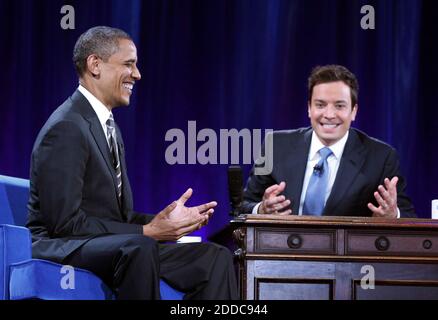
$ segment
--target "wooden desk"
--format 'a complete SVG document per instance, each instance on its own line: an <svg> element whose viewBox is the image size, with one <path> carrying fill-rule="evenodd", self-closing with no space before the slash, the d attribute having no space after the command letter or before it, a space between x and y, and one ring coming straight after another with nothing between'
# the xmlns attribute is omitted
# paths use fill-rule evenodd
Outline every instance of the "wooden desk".
<svg viewBox="0 0 438 320"><path fill-rule="evenodd" d="M239 263L240 289L242 298L250 300L267 299L344 299L438 299L438 221L423 219L403 219L393 220L379 218L290 216L242 215L230 222L235 229L233 236L238 246L236 253ZM374 290L371 285L374 278Z"/></svg>

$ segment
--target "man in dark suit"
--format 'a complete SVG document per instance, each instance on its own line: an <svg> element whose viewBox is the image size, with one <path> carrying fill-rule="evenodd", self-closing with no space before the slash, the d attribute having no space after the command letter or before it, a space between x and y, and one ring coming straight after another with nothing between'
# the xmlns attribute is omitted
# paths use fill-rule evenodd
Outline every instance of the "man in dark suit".
<svg viewBox="0 0 438 320"><path fill-rule="evenodd" d="M350 127L357 114L358 83L356 77L343 66L329 65L313 69L309 79L309 90L308 113L311 123L311 128L274 132L269 138L273 148L266 148L264 159L272 159L272 170L270 174L258 175L252 170L245 189L243 208L244 213L290 215L288 214L346 216L368 216L392 218L403 217L416 217L410 200L404 192L406 184L400 173L398 155L392 147L357 130Z"/></svg>
<svg viewBox="0 0 438 320"><path fill-rule="evenodd" d="M184 206L193 192L190 188L177 200L155 215L146 215L133 212L132 196L126 169L124 144L120 130L115 123L111 112L114 107L128 105L135 82L141 78L137 65L137 54L135 45L129 35L118 29L107 27L96 27L90 29L80 36L74 48L73 59L79 78L79 87L50 117L41 130L34 145L31 160L29 214L27 226L31 230L33 241L33 257L46 259L87 269L99 276L113 289L119 299L160 299L159 281L162 277L173 287L186 293L185 299L237 299L236 282L231 254L226 248L211 243L165 244L159 241L176 240L205 225L213 212L217 202L212 202L193 207Z"/></svg>

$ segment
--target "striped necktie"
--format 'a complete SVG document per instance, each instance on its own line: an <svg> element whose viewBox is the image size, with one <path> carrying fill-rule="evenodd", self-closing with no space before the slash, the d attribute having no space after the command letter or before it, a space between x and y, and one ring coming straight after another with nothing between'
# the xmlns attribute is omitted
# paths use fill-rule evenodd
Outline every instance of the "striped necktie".
<svg viewBox="0 0 438 320"><path fill-rule="evenodd" d="M117 147L117 140L115 128L115 124L114 119L111 113L109 118L106 122L107 130L107 139L109 142L110 153L111 153L113 160L113 166L115 170L116 174L117 190L117 196L121 201L122 191L121 168L120 163L119 151Z"/></svg>

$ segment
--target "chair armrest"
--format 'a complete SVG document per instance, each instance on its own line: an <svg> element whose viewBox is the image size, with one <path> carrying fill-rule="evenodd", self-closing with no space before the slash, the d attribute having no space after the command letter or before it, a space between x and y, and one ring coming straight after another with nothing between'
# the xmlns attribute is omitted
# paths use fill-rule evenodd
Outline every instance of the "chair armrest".
<svg viewBox="0 0 438 320"><path fill-rule="evenodd" d="M9 293L8 286L9 288L9 268L10 264L30 259L32 255L31 240L30 232L27 228L11 225L2 224L0 227L0 300L8 299Z"/></svg>

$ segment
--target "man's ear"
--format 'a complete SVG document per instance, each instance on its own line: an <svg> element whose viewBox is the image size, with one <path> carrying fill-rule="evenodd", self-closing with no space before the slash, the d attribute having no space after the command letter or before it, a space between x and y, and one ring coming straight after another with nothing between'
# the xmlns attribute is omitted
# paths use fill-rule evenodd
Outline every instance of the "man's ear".
<svg viewBox="0 0 438 320"><path fill-rule="evenodd" d="M310 114L311 103L312 102L308 101L308 117L310 118L311 117Z"/></svg>
<svg viewBox="0 0 438 320"><path fill-rule="evenodd" d="M91 74L94 77L99 77L100 75L100 59L97 55L93 54L87 57L87 69Z"/></svg>
<svg viewBox="0 0 438 320"><path fill-rule="evenodd" d="M358 108L358 104L355 104L353 108L352 109L352 121L356 121L355 120L357 114Z"/></svg>

